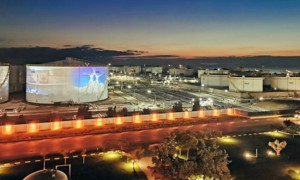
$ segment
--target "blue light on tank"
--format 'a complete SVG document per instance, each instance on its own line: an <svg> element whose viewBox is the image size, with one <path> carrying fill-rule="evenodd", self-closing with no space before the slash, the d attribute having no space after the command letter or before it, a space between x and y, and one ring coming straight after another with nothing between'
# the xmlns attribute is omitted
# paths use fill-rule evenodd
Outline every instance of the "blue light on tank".
<svg viewBox="0 0 300 180"><path fill-rule="evenodd" d="M104 83L106 79L105 75L106 73L105 69L98 67L81 67L73 70L72 77L73 84L74 86L79 88L87 86L91 83L94 82L100 83Z"/></svg>

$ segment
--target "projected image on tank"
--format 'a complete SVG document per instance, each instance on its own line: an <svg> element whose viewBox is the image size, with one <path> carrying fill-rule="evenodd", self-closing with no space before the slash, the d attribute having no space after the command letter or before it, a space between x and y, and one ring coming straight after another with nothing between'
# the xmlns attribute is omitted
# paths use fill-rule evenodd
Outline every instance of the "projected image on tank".
<svg viewBox="0 0 300 180"><path fill-rule="evenodd" d="M37 66L27 66L27 85L26 98L28 102L42 103L47 104L51 104L59 102L72 102L76 103L87 102L91 102L105 99L108 97L107 78L107 67L59 67Z"/></svg>
<svg viewBox="0 0 300 180"><path fill-rule="evenodd" d="M92 93L99 92L103 90L106 79L105 74L100 68L95 68L86 68L74 69L72 75L73 85L78 88L80 92L85 93L91 94Z"/></svg>

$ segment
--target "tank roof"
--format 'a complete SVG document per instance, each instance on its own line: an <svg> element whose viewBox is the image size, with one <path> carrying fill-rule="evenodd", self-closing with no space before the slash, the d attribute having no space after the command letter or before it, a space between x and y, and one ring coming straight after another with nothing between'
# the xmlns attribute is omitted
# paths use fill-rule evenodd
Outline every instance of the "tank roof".
<svg viewBox="0 0 300 180"><path fill-rule="evenodd" d="M63 172L58 170L50 169L46 169L44 170L39 170L32 173L25 177L24 180L68 180L68 179L67 175Z"/></svg>
<svg viewBox="0 0 300 180"><path fill-rule="evenodd" d="M26 65L35 66L107 66L101 63L96 62L87 60L74 58L70 57L65 58L67 59L62 60L54 61L46 63L40 64L28 64Z"/></svg>

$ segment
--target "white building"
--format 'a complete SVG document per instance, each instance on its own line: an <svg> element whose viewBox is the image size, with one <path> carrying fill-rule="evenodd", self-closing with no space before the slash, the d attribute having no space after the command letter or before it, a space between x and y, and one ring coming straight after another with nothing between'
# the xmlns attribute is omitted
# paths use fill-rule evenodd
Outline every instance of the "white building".
<svg viewBox="0 0 300 180"><path fill-rule="evenodd" d="M172 68L170 69L169 70L169 75L176 76L191 76L193 75L195 71L194 69L180 68Z"/></svg>
<svg viewBox="0 0 300 180"><path fill-rule="evenodd" d="M271 87L275 90L293 91L300 91L300 77L289 77L288 75L285 77L274 77L274 75L271 79Z"/></svg>
<svg viewBox="0 0 300 180"><path fill-rule="evenodd" d="M109 66L109 72L123 73L126 74L140 74L142 69L141 66Z"/></svg>
<svg viewBox="0 0 300 180"><path fill-rule="evenodd" d="M150 66L146 67L143 67L143 72L155 74L162 74L163 71L163 67L161 66Z"/></svg>
<svg viewBox="0 0 300 180"><path fill-rule="evenodd" d="M114 72L121 73L122 72L123 74L124 70L124 66L110 66L108 67L109 71L110 72Z"/></svg>
<svg viewBox="0 0 300 180"><path fill-rule="evenodd" d="M240 77L229 77L229 91L240 92L262 92L263 90L263 82L264 78L262 77L247 77L244 76Z"/></svg>
<svg viewBox="0 0 300 180"><path fill-rule="evenodd" d="M229 85L228 79L228 75L224 74L226 75L215 75L217 74L213 75L203 74L201 76L201 86L214 87L228 87Z"/></svg>
<svg viewBox="0 0 300 180"><path fill-rule="evenodd" d="M127 74L140 74L142 70L141 66L124 66L124 72Z"/></svg>

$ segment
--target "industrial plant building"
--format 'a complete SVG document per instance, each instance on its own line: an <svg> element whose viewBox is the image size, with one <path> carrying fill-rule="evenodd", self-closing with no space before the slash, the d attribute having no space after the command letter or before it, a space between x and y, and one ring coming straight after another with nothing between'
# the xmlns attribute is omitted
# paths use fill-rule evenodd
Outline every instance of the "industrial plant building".
<svg viewBox="0 0 300 180"><path fill-rule="evenodd" d="M199 69L198 72L198 78L201 78L202 75L217 74L221 74L226 75L226 74L228 75L230 71L228 70L230 69L217 68L219 69Z"/></svg>
<svg viewBox="0 0 300 180"><path fill-rule="evenodd" d="M156 74L162 74L163 72L163 67L161 66L145 66L147 67L143 67L143 72L147 73Z"/></svg>
<svg viewBox="0 0 300 180"><path fill-rule="evenodd" d="M119 66L115 65L113 66L109 66L109 72L114 72L119 73L130 74L128 75L133 74L140 74L142 70L141 66Z"/></svg>
<svg viewBox="0 0 300 180"><path fill-rule="evenodd" d="M195 70L194 69L190 69L183 67L179 68L171 68L169 69L169 73L167 74L174 76L192 76L195 72Z"/></svg>

